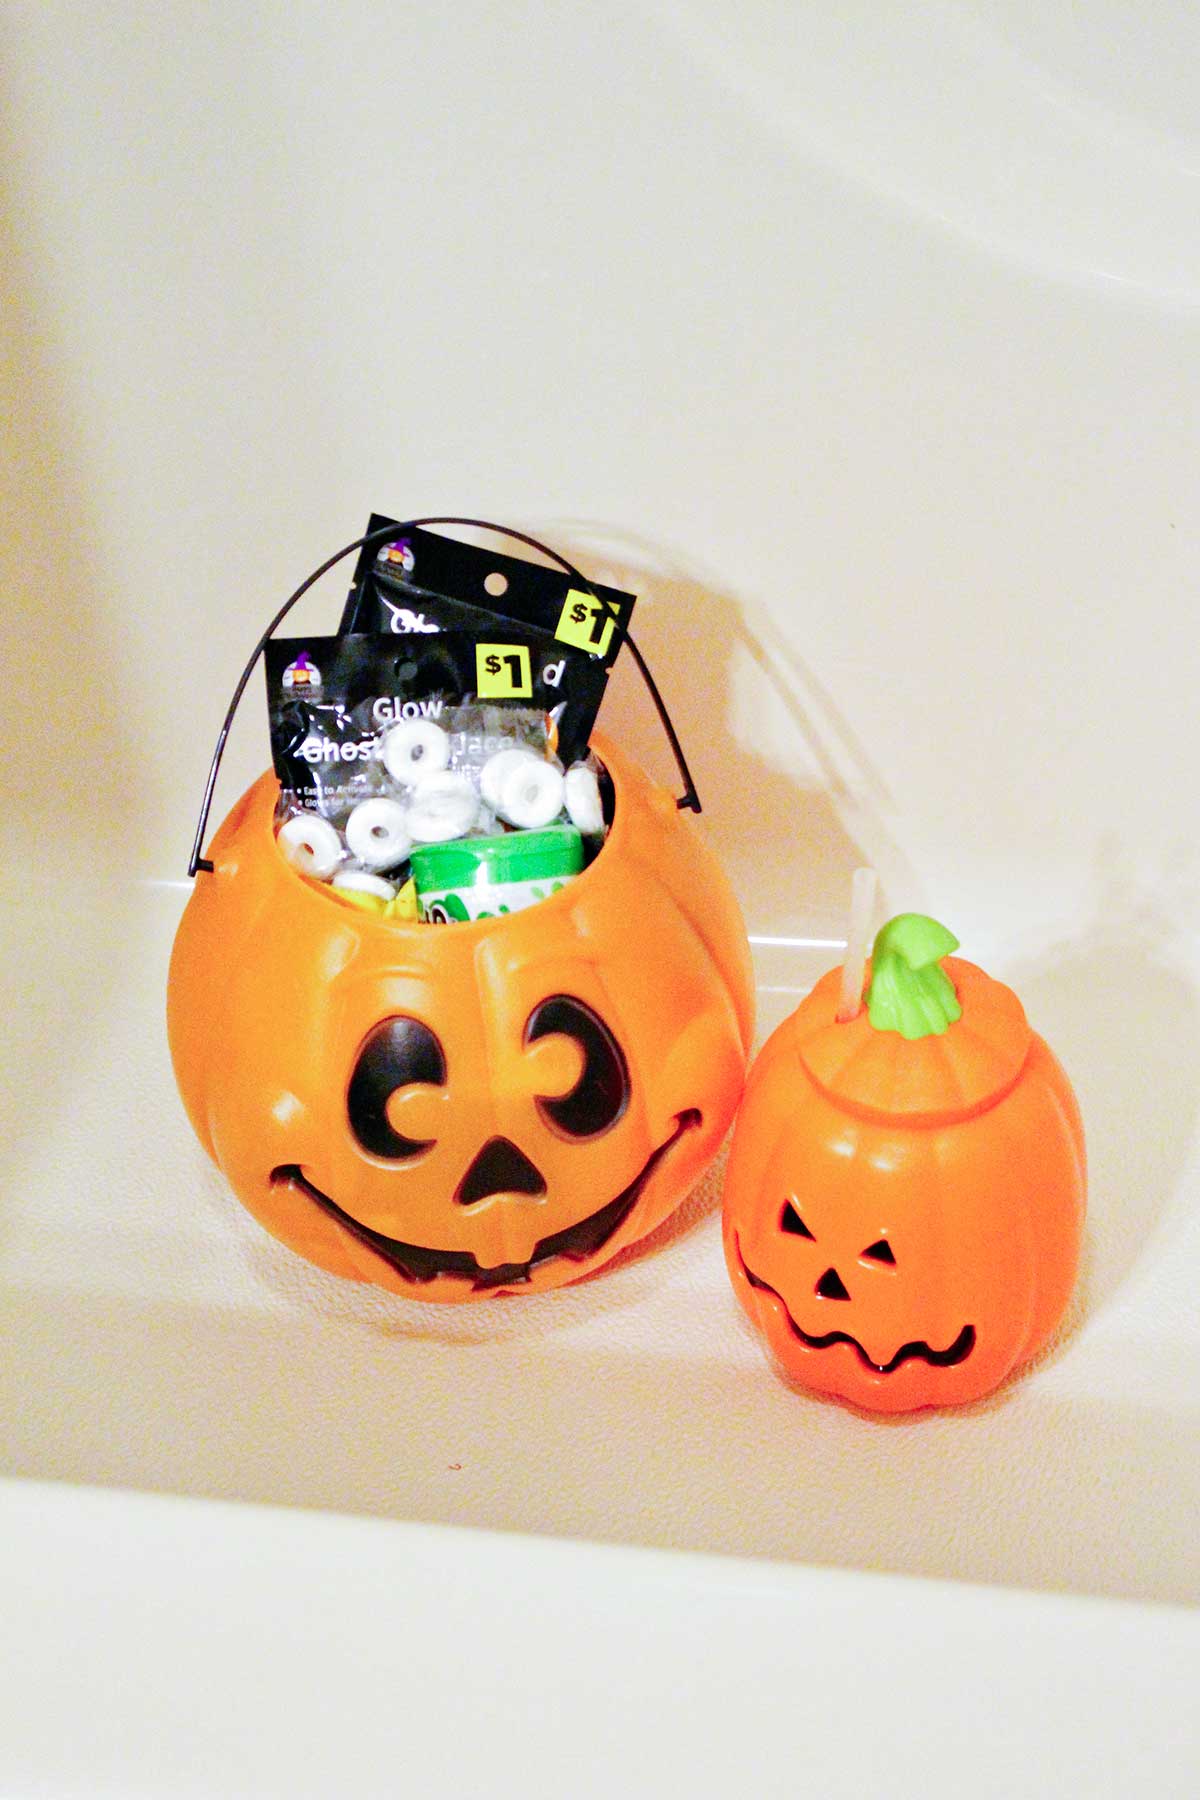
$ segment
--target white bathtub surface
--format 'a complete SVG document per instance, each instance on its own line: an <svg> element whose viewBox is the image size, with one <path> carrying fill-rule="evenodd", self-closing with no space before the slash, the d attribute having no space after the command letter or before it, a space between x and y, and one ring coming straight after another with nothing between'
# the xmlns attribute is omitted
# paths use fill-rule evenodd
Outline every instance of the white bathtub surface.
<svg viewBox="0 0 1200 1800"><path fill-rule="evenodd" d="M36 1484L0 1483L0 1788L7 1795L562 1795L812 1793L824 1796L1192 1796L1200 1775L1194 1698L1200 1665L1200 1620L1194 1612L836 1573Z"/></svg>

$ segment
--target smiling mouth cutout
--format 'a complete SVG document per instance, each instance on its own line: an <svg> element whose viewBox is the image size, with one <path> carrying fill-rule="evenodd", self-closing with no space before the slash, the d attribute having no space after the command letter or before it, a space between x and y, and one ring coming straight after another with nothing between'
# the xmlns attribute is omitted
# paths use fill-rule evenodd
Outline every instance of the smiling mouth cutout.
<svg viewBox="0 0 1200 1800"><path fill-rule="evenodd" d="M917 1359L937 1367L950 1367L962 1362L971 1353L976 1341L976 1333L973 1326L967 1324L945 1350L934 1350L923 1340L907 1342L885 1365L873 1361L858 1340L844 1331L836 1330L820 1335L808 1334L796 1323L782 1296L767 1282L753 1273L746 1264L735 1234L735 1242L739 1263L751 1286L770 1295L778 1300L793 1335L811 1349L824 1349L840 1342L853 1346L859 1358L867 1368L881 1375L891 1374L907 1361Z"/></svg>
<svg viewBox="0 0 1200 1800"><path fill-rule="evenodd" d="M660 1162L685 1133L701 1125L701 1112L690 1108L678 1116L674 1133L651 1155L634 1181L599 1211L537 1242L529 1261L508 1263L485 1269L471 1252L438 1249L407 1243L379 1233L347 1213L305 1176L299 1165L280 1165L269 1176L272 1189L285 1187L308 1198L359 1241L377 1253L392 1268L413 1283L425 1284L443 1275L469 1279L475 1292L529 1281L532 1270L559 1256L581 1262L595 1255L626 1221Z"/></svg>

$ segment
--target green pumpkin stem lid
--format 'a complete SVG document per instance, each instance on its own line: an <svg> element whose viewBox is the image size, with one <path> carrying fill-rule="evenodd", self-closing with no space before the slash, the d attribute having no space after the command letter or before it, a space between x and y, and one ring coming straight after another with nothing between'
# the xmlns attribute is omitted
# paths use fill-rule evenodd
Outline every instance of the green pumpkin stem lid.
<svg viewBox="0 0 1200 1800"><path fill-rule="evenodd" d="M878 1031L895 1031L909 1041L942 1034L963 1015L952 981L941 966L941 959L959 948L958 940L941 924L925 915L906 913L895 917L879 931L873 947L871 979L866 998L870 1025Z"/></svg>

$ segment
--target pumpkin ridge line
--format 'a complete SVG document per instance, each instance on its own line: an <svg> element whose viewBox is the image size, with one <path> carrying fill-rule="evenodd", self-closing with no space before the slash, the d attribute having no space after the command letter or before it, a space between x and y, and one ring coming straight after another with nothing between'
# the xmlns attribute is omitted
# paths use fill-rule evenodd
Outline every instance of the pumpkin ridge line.
<svg viewBox="0 0 1200 1800"><path fill-rule="evenodd" d="M898 1113L889 1107L880 1107L848 1097L830 1086L815 1073L800 1047L800 1058L804 1071L820 1094L843 1112L869 1123L896 1123L899 1118L907 1126L915 1128L936 1128L971 1118L981 1117L1002 1103L1019 1085L1024 1076L1032 1053L1034 1038L1032 1034L1021 1063L1010 1079L980 1101L928 1112L910 1112Z"/></svg>
<svg viewBox="0 0 1200 1800"><path fill-rule="evenodd" d="M629 861L640 873L640 881L652 884L661 900L669 906L677 919L690 929L716 978L721 1000L744 1052L748 1057L753 1039L753 1015L747 1032L743 1030L740 1017L733 996L731 979L721 962L716 943L708 931L708 922L702 914L693 913L680 896L663 882L658 865L650 854L643 854L639 847L630 846Z"/></svg>

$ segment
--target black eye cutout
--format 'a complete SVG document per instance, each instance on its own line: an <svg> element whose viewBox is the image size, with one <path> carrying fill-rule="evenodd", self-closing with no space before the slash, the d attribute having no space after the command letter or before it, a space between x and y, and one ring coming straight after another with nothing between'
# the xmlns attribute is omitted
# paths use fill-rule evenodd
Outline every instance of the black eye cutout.
<svg viewBox="0 0 1200 1800"><path fill-rule="evenodd" d="M816 1241L814 1235L805 1224L799 1214L793 1202L789 1200L785 1203L780 1220L780 1228L786 1234L796 1235L811 1241Z"/></svg>
<svg viewBox="0 0 1200 1800"><path fill-rule="evenodd" d="M881 1239L865 1249L861 1253L862 1258L893 1266L895 1265L896 1259L890 1246L886 1240Z"/></svg>
<svg viewBox="0 0 1200 1800"><path fill-rule="evenodd" d="M386 1019L372 1029L359 1052L346 1096L349 1121L360 1146L374 1155L392 1160L411 1158L432 1147L433 1140L413 1140L395 1131L386 1117L386 1103L396 1089L416 1083L442 1086L446 1077L445 1057L438 1038L426 1024L405 1016Z"/></svg>
<svg viewBox="0 0 1200 1800"><path fill-rule="evenodd" d="M552 1125L573 1138L597 1137L614 1126L626 1110L630 1093L630 1080L625 1057L609 1029L590 1007L571 996L557 995L544 1000L533 1010L525 1027L524 1039L526 1046L548 1035L563 1035L580 1044L585 1058L580 1079L567 1095L537 1099L538 1109Z"/></svg>

